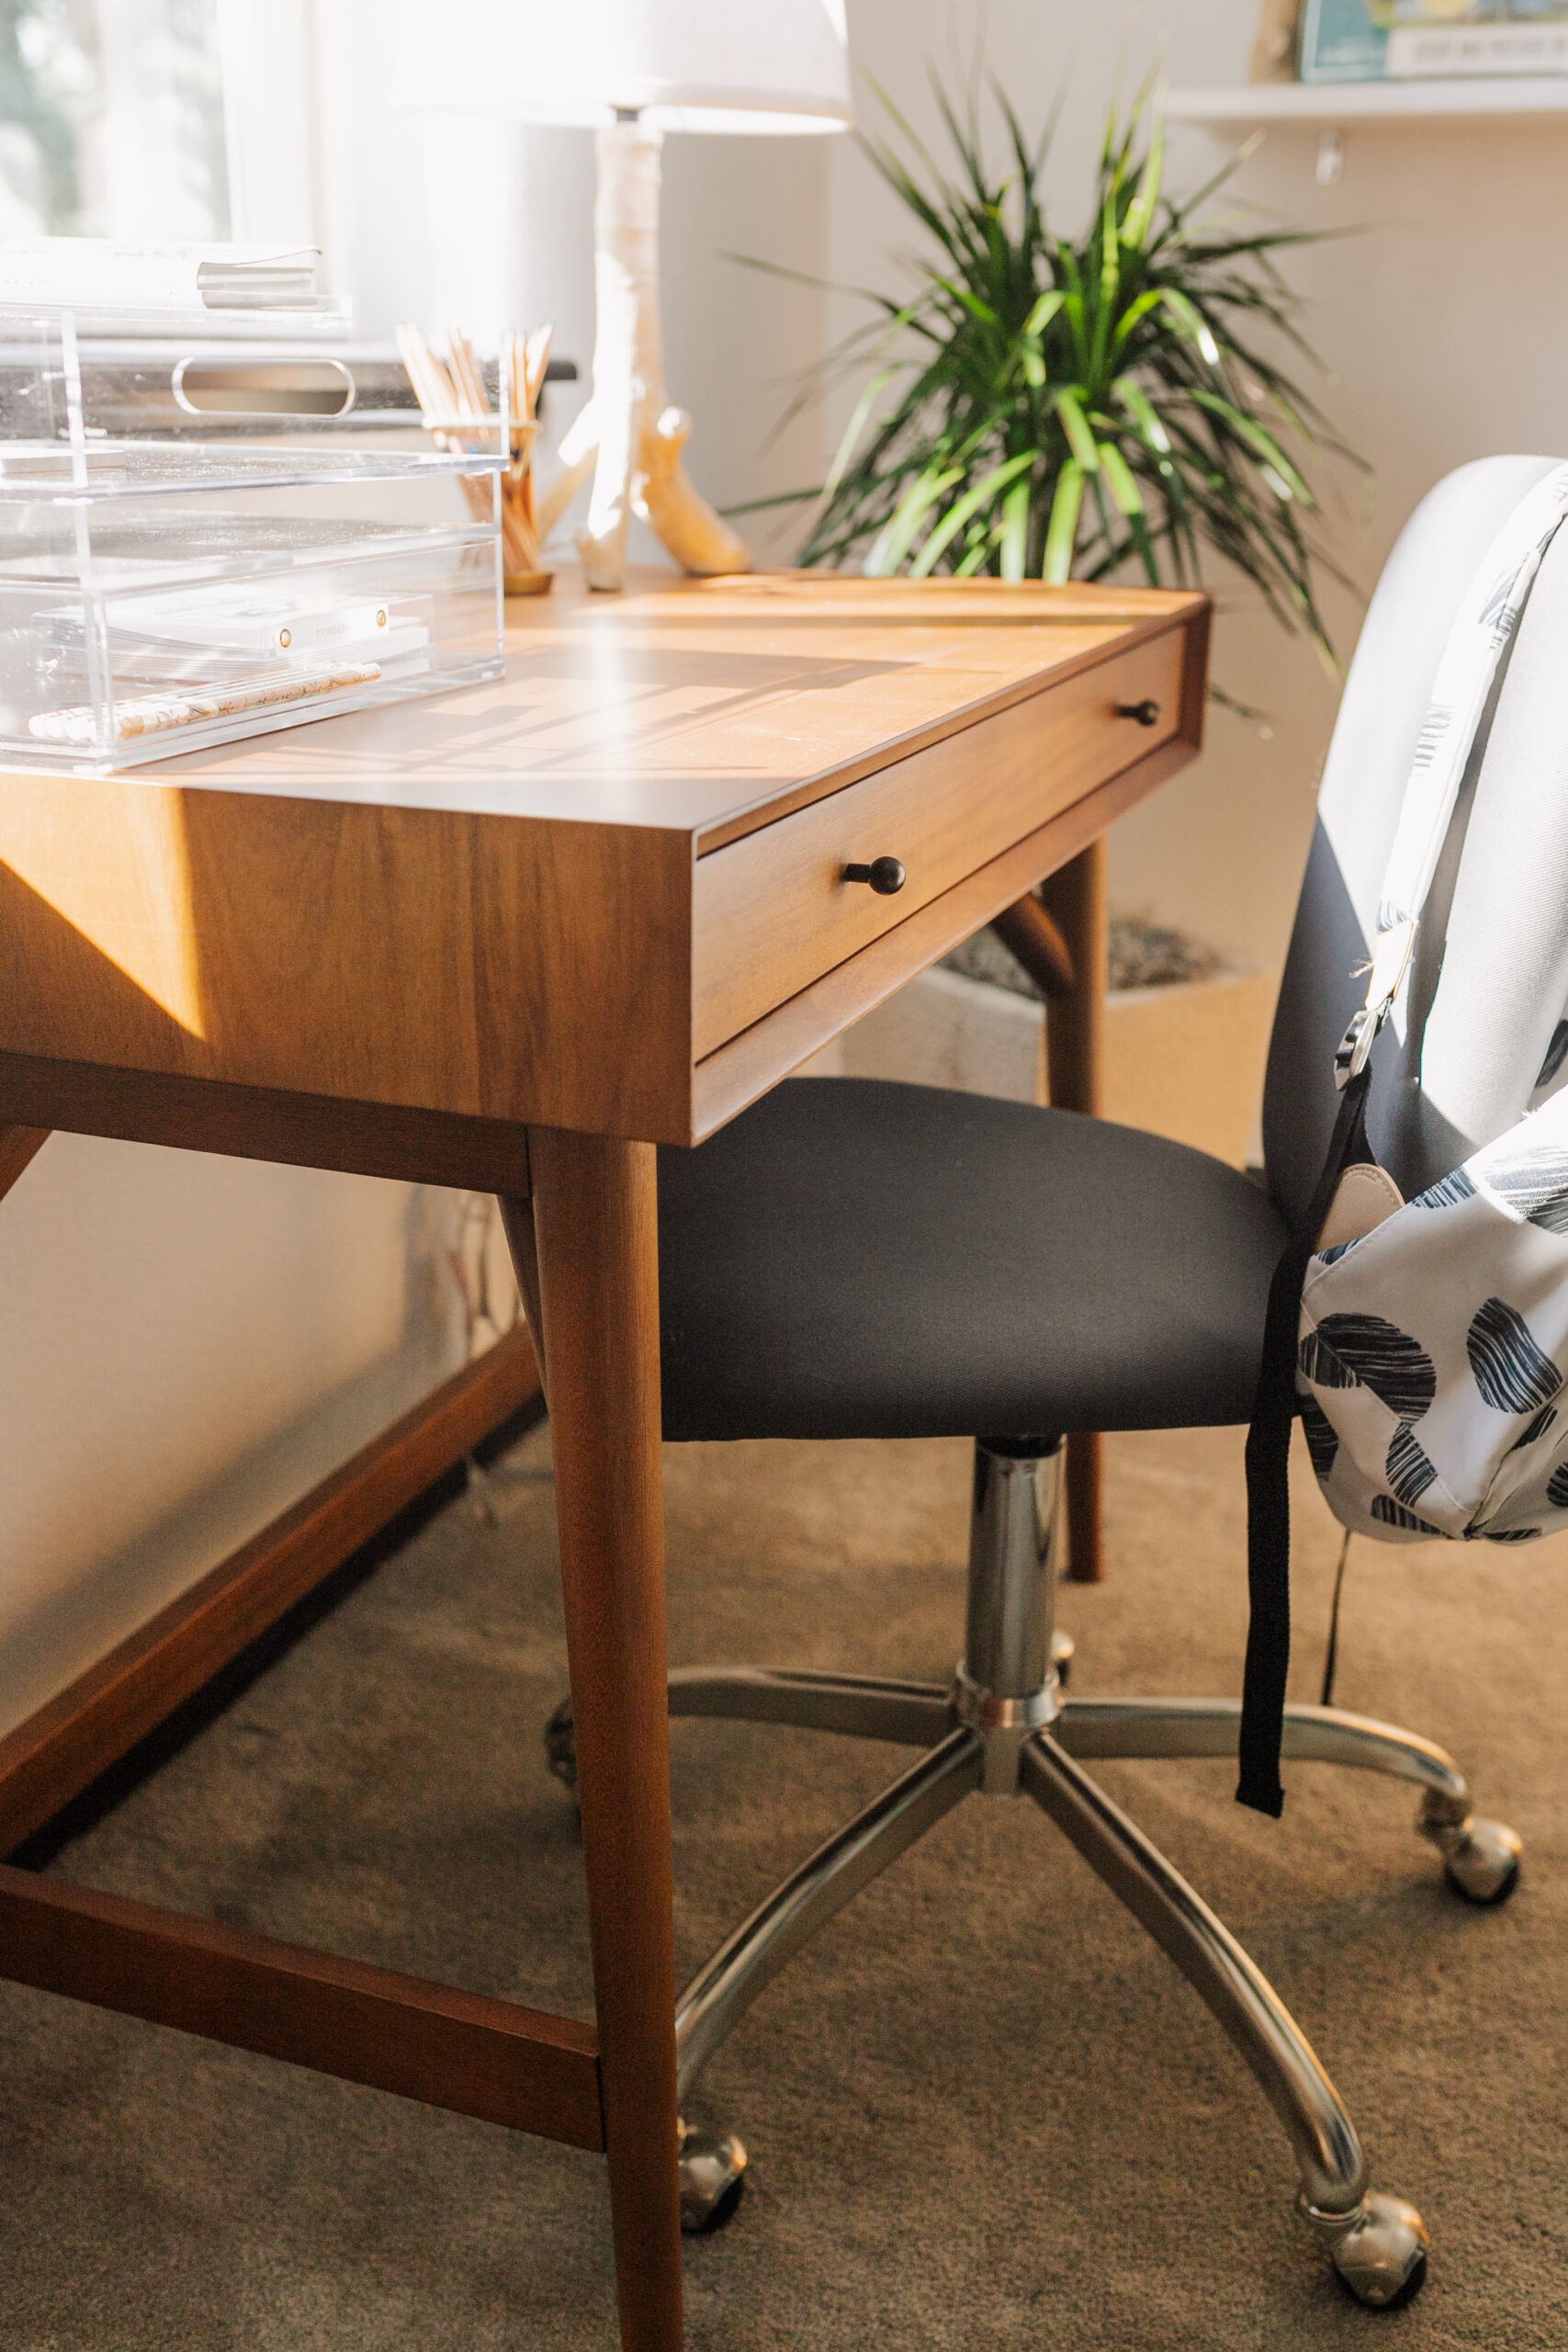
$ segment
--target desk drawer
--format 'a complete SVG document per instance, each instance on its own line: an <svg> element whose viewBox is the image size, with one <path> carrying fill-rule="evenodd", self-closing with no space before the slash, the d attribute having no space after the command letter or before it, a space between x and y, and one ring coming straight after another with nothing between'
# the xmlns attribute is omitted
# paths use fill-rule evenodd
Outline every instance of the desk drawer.
<svg viewBox="0 0 1568 2352"><path fill-rule="evenodd" d="M1102 783L1143 758L1179 731L1185 635L1179 627L1042 692L699 859L694 879L694 1054L699 1059ZM900 859L908 873L904 888L889 898L841 878L845 863L869 863L885 854ZM1158 720L1146 727L1118 714L1118 705L1156 702Z"/></svg>

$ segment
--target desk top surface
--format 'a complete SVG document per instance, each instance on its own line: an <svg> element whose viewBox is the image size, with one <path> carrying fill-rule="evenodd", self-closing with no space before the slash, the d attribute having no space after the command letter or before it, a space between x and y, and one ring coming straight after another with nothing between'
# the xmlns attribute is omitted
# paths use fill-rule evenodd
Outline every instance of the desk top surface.
<svg viewBox="0 0 1568 2352"><path fill-rule="evenodd" d="M341 717L105 778L18 774L0 779L0 1046L13 1121L173 1142L218 1133L207 1080L230 1089L220 1148L389 1171L475 1182L474 1167L367 1136L371 1113L502 1123L503 1155L526 1124L682 1143L706 1133L908 978L1009 904L1193 754L1201 740L1207 600L1171 593L782 576L635 586L626 596L590 598L570 585L510 615L508 675L493 684ZM909 869L896 898L847 887L845 865L888 851ZM231 1090L266 1090L242 1141ZM321 1102L351 1106L349 1127L322 1138ZM1122 700L1160 714L1152 732L1122 723Z"/></svg>
<svg viewBox="0 0 1568 2352"><path fill-rule="evenodd" d="M621 596L590 596L574 579L558 579L551 597L509 603L504 679L441 695L316 721L220 749L170 759L135 772L141 782L275 797L671 829L694 835L705 851L942 737L1191 615L1204 599L1190 594L975 581L872 581L814 573L775 573L703 582L644 571Z"/></svg>

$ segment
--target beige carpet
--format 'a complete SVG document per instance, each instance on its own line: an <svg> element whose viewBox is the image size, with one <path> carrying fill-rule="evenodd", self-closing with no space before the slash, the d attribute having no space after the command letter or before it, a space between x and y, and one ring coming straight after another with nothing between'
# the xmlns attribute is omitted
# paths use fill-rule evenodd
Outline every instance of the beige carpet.
<svg viewBox="0 0 1568 2352"><path fill-rule="evenodd" d="M1280 1826L1238 1812L1224 1765L1104 1767L1105 1781L1224 1914L1296 2009L1357 2116L1378 2180L1420 2203L1435 2237L1428 2290L1409 2311L1379 2318L1348 2304L1292 2211L1292 2172L1280 2130L1203 2008L1032 1806L973 1801L845 1915L762 2001L710 2071L705 2106L747 2137L755 2170L736 2222L688 2249L689 2340L695 2350L1051 2346L1054 2352L1271 2352L1344 2346L1560 2347L1568 2343L1568 2156L1560 2040L1568 1984L1568 1849L1558 1751L1568 1669L1568 1548L1352 1550L1339 1695L1450 1743L1528 1842L1525 1884L1502 1912L1472 1911L1448 1893L1403 1789L1300 1766ZM0 1987L0 2345L6 2352L587 2352L615 2341L598 2160L29 1993ZM501 1487L497 1524L458 1501L430 1523L203 1734L58 1860L65 1874L468 1984L585 2012L588 1990L575 1822L543 1766L537 1727L562 1685L550 1488L538 1477ZM685 1449L668 1461L672 1657L820 1662L942 1675L959 1645L967 1449L946 1443ZM1242 1638L1240 1439L1229 1431L1111 1443L1109 1582L1063 1593L1086 1690L1234 1690ZM785 1867L902 1763L899 1754L795 1734L694 1724L674 1727L679 1960L685 1970ZM1336 1534L1307 1485L1301 1493L1297 1689L1314 1696ZM508 1465L547 1464L543 1430Z"/></svg>

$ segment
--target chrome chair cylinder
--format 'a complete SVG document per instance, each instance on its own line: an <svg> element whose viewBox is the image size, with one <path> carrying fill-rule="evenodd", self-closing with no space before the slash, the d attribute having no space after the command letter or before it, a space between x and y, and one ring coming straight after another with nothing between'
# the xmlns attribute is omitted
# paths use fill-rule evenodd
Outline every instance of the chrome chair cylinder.
<svg viewBox="0 0 1568 2352"><path fill-rule="evenodd" d="M958 1718L977 1731L985 1744L984 1793L994 1795L1018 1794L1020 1760L1024 1739L1055 1721L1061 1706L1052 1639L1056 1569L1055 1553L1063 1449L1058 1437L978 1440L975 1450L964 1653L954 1678L953 1706Z"/></svg>
<svg viewBox="0 0 1568 2352"><path fill-rule="evenodd" d="M1011 1441L989 1440L976 1442L974 1464L964 1672L975 1688L1004 1699L1026 1699L1043 1690L1048 1679L1055 1571L1054 1555L1063 1447L1057 1437L1028 1437Z"/></svg>

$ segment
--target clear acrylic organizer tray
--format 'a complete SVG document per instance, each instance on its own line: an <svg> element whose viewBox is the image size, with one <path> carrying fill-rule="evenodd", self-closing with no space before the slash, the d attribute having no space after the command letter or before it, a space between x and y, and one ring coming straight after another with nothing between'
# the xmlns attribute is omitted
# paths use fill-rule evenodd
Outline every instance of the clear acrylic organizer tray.
<svg viewBox="0 0 1568 2352"><path fill-rule="evenodd" d="M502 602L499 527L499 458L334 446L268 448L183 437L117 439L96 430L70 320L0 318L0 764L102 774L327 715L451 688L502 674Z"/></svg>

